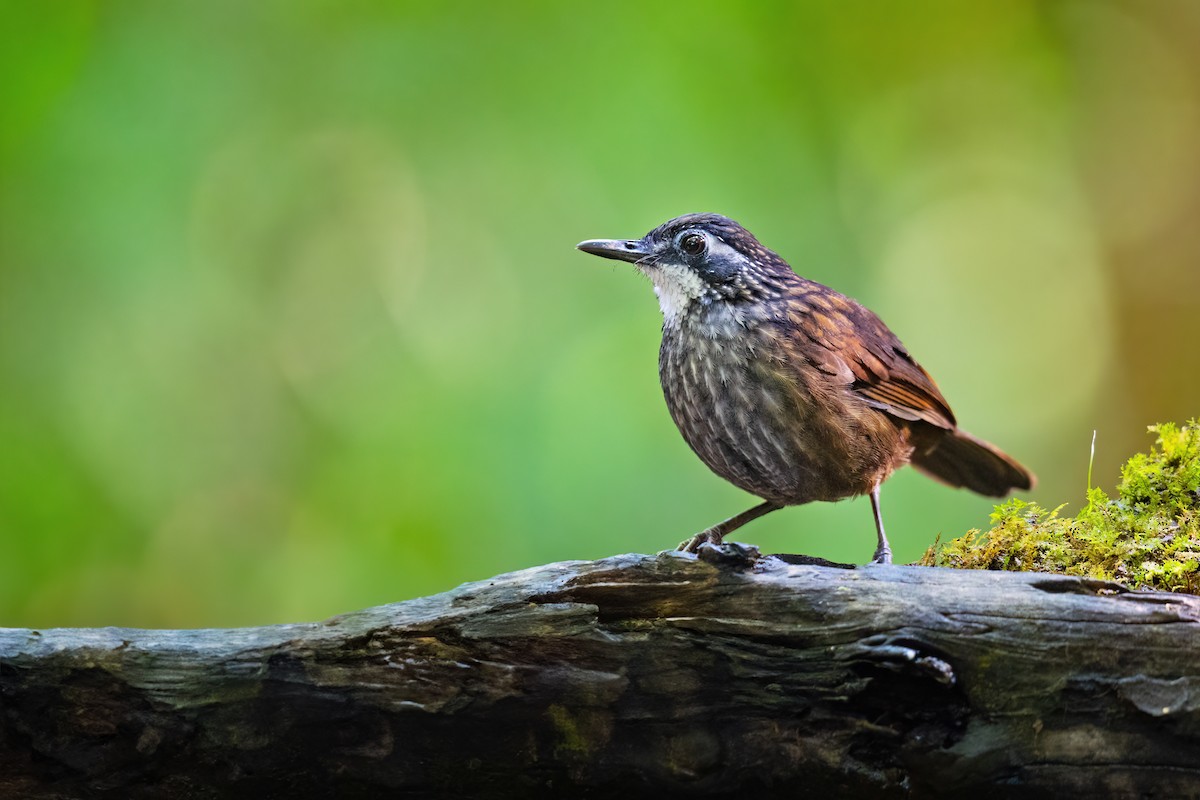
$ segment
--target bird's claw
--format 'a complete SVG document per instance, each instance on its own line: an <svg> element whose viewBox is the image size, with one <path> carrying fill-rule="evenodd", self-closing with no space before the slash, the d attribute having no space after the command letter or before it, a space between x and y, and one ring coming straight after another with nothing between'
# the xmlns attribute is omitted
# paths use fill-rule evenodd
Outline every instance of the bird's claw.
<svg viewBox="0 0 1200 800"><path fill-rule="evenodd" d="M722 535L711 528L705 530L682 542L678 545L677 550L689 553L697 553L701 545L708 544L719 546L722 542Z"/></svg>

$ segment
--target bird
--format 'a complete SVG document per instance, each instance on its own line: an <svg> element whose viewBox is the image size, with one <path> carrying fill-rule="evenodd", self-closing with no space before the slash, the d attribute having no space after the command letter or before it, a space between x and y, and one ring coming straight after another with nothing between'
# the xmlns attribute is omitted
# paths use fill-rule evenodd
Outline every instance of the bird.
<svg viewBox="0 0 1200 800"><path fill-rule="evenodd" d="M704 543L720 545L725 536L751 521L783 507L869 495L878 539L871 563L891 564L893 554L885 532L880 503L880 485L905 463L944 484L994 498L1035 487L1035 475L997 447L958 428L954 413L930 376L878 316L853 299L801 275L736 221L715 213L693 213L670 219L639 239L601 239L582 241L575 247L586 253L630 263L651 281L664 319L658 365L662 390L670 414L687 444L710 470L763 502L700 532L678 546L695 554Z"/></svg>

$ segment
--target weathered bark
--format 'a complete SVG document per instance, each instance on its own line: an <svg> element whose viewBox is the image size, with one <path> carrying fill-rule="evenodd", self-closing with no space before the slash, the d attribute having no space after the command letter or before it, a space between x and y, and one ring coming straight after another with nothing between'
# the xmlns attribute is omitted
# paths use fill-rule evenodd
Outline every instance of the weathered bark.
<svg viewBox="0 0 1200 800"><path fill-rule="evenodd" d="M442 595L360 611L320 623L233 630L151 631L121 629L0 630L0 797L619 797L680 795L869 797L914 796L1032 797L1193 796L1200 791L1200 597L1126 591L1119 586L1076 578L892 566L851 569L744 560L729 546L694 557L669 554L553 564L457 588Z"/></svg>

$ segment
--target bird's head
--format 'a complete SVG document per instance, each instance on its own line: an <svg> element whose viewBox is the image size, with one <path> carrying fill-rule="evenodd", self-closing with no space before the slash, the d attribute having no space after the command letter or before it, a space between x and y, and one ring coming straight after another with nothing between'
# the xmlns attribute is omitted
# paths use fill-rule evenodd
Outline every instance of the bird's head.
<svg viewBox="0 0 1200 800"><path fill-rule="evenodd" d="M590 240L579 243L576 248L591 254L632 263L651 279L665 318L670 322L687 313L696 304L754 298L773 284L773 277L792 271L777 255L760 244L752 234L734 221L724 216L705 213L680 216L661 225L637 240Z"/></svg>

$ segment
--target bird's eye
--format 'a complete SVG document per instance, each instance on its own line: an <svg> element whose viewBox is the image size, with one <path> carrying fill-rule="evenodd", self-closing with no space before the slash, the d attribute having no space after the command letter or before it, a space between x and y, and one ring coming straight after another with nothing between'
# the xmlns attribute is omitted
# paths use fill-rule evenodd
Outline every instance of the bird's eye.
<svg viewBox="0 0 1200 800"><path fill-rule="evenodd" d="M706 250L706 240L704 236L698 233L689 233L680 238L679 245L681 251L686 254L693 256L698 255Z"/></svg>

